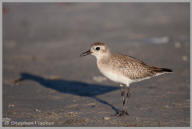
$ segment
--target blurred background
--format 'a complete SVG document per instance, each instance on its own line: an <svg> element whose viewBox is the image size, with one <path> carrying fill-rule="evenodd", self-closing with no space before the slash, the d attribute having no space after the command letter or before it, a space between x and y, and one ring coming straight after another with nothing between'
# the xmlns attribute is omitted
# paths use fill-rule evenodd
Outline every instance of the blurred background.
<svg viewBox="0 0 192 129"><path fill-rule="evenodd" d="M190 46L190 12L189 3L3 3L3 110L4 126L190 126L190 86L189 82L190 78L189 60ZM175 71L171 74L163 75L155 78L137 83L131 85L132 95L128 102L128 111L131 116L121 117L110 116L122 108L119 88L119 84L114 83L105 78L98 70L96 64L96 59L91 56L80 58L80 53L89 49L90 45L97 41L104 42L108 44L113 51L129 55L144 61L145 63L161 67L166 67ZM22 124L14 123L11 121L22 122L32 122L32 124ZM44 124L33 124L34 120Z"/></svg>

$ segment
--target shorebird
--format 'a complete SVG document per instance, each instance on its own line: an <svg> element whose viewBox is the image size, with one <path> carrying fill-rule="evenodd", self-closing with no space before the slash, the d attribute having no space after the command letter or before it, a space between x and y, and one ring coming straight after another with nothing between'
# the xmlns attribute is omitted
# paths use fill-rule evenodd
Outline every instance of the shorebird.
<svg viewBox="0 0 192 129"><path fill-rule="evenodd" d="M82 53L80 56L92 55L96 57L97 61L97 66L100 72L109 79L117 83L120 83L121 88L120 92L121 92L123 106L122 107L122 111L118 112L117 115L120 116L125 115L129 115L126 109L127 101L128 101L128 97L130 97L130 87L129 87L131 83L138 82L156 76L166 73L168 73L172 72L172 70L167 68L161 68L146 64L142 61L130 56L120 54L111 52L109 48L105 43L100 42L96 42L91 45L91 48L87 51Z"/></svg>

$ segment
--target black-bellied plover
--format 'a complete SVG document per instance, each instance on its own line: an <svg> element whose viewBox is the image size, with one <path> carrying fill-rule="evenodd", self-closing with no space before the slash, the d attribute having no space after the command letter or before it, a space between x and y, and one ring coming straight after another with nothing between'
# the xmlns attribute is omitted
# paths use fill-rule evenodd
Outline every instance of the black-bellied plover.
<svg viewBox="0 0 192 129"><path fill-rule="evenodd" d="M90 54L95 56L97 60L97 64L98 68L102 74L111 80L115 82L120 83L121 89L121 95L123 99L123 106L122 111L118 113L119 116L124 115L128 115L126 108L128 98L130 95L130 89L129 87L131 83L136 82L143 80L166 73L172 72L172 70L171 69L155 67L155 66L145 64L145 63L135 58L125 55L114 53L112 53L105 43L98 42L94 42L91 46L90 50L87 51L82 53L81 56L85 56Z"/></svg>

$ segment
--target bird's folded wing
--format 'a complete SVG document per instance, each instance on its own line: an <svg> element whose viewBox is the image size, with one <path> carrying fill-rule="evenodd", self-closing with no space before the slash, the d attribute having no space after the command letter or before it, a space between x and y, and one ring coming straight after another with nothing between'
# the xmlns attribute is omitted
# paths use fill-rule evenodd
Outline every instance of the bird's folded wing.
<svg viewBox="0 0 192 129"><path fill-rule="evenodd" d="M126 76L130 78L131 79L140 79L152 76L156 74L157 73L153 70L153 66L150 66L139 60L135 58L127 56L123 56L119 58L119 56L120 56L122 55L118 55L115 57L119 59L114 60L118 62L113 62L115 67L119 67L118 68L122 74L123 73ZM154 68L156 68L155 66Z"/></svg>

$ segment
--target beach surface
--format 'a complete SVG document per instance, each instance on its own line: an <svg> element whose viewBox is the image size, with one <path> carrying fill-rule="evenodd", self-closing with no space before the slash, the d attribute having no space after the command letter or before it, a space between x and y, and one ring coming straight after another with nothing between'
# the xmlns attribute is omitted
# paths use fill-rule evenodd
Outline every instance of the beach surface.
<svg viewBox="0 0 192 129"><path fill-rule="evenodd" d="M117 127L126 126L132 127L143 126L149 127L169 126L190 126L190 34L189 36L190 29L189 4L181 3L176 4L172 3L68 3L4 3L3 6L3 126L61 126L65 127L69 126L94 127L113 126ZM108 44L112 51L132 56L143 61L148 64L172 69L173 73L160 76L147 80L131 84L131 96L128 101L128 109L129 116L118 117L113 115L122 109L122 102L119 84L113 82L104 77L97 68L96 63L96 59L92 56L80 57L80 53L89 49L91 44L98 41L103 42Z"/></svg>

